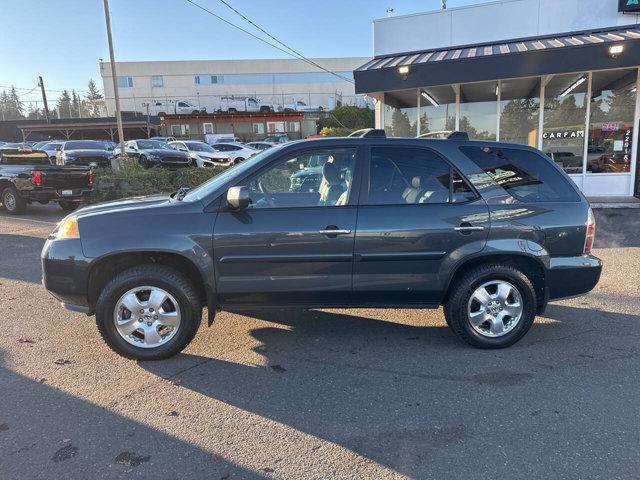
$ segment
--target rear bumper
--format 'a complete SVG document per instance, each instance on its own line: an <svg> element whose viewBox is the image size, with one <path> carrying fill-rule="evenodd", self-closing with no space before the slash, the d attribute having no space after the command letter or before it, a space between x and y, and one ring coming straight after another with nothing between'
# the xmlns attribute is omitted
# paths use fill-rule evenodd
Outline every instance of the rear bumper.
<svg viewBox="0 0 640 480"><path fill-rule="evenodd" d="M72 194L70 195L62 195L63 190L45 189L38 189L22 191L19 194L26 200L32 202L63 201L76 201L80 202L89 196L91 192L91 189L85 188L71 188Z"/></svg>
<svg viewBox="0 0 640 480"><path fill-rule="evenodd" d="M47 290L66 307L73 306L73 310L89 313L88 291L89 259L84 257L79 239L65 239L63 240L47 240L41 253L42 271L42 283Z"/></svg>
<svg viewBox="0 0 640 480"><path fill-rule="evenodd" d="M602 269L602 263L600 259L591 255L585 255L576 257L554 257L550 259L550 266L546 273L546 284L548 296L548 300L554 300L586 294L594 288L599 281Z"/></svg>

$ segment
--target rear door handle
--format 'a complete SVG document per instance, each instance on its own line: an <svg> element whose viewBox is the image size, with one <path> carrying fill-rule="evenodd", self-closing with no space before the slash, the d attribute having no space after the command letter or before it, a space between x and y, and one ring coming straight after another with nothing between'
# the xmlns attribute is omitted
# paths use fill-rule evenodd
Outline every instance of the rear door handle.
<svg viewBox="0 0 640 480"><path fill-rule="evenodd" d="M485 227L481 226L473 226L471 223L467 222L462 222L459 227L454 227L454 230L459 232L464 235L470 235L472 232L477 231L481 231L485 229Z"/></svg>
<svg viewBox="0 0 640 480"><path fill-rule="evenodd" d="M351 234L352 231L349 229L324 229L319 231L320 234L331 235L347 235Z"/></svg>

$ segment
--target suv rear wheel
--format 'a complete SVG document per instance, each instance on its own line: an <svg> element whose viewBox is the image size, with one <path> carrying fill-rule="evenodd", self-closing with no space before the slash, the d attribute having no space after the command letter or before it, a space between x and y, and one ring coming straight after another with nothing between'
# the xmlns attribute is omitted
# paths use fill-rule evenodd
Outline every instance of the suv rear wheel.
<svg viewBox="0 0 640 480"><path fill-rule="evenodd" d="M109 282L100 295L96 305L96 322L101 335L110 348L124 357L140 360L157 360L171 357L185 348L193 338L200 324L202 313L201 301L194 287L184 276L174 269L160 265L144 265L129 269L119 274Z"/></svg>
<svg viewBox="0 0 640 480"><path fill-rule="evenodd" d="M452 286L452 290L444 308L445 316L450 327L460 338L477 348L502 348L512 345L522 338L530 328L535 318L536 300L535 290L527 276L514 267L494 264L480 266L466 273Z"/></svg>

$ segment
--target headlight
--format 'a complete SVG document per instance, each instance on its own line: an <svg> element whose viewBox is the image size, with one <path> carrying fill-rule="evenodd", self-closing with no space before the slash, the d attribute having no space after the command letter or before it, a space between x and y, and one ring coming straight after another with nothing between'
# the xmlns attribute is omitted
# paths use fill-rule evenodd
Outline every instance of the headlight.
<svg viewBox="0 0 640 480"><path fill-rule="evenodd" d="M69 216L62 220L59 224L57 229L54 234L56 239L62 239L79 238L79 233L77 221L77 216Z"/></svg>

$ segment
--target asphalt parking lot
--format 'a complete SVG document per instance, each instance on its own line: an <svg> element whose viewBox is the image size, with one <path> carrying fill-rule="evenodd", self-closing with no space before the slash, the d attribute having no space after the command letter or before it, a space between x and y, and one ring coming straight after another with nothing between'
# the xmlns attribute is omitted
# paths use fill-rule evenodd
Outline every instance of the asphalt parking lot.
<svg viewBox="0 0 640 480"><path fill-rule="evenodd" d="M40 284L39 252L46 236L63 214L57 207L32 207L22 219L0 215L0 478L5 479L93 478L216 479L245 478L505 478L636 479L640 470L640 348L640 210L597 211L599 225L595 253L606 262L602 280L589 296L553 303L521 342L503 351L479 351L461 344L446 327L441 310L386 310L269 311L248 314L220 313L211 329L203 325L193 344L180 356L163 362L136 363L116 356L101 341L91 317L64 311Z"/></svg>

